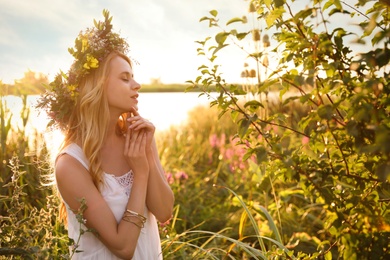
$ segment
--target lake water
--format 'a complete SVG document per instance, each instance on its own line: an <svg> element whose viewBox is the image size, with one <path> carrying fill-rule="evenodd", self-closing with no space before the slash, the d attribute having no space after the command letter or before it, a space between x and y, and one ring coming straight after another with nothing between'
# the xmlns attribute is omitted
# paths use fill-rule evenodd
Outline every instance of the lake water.
<svg viewBox="0 0 390 260"><path fill-rule="evenodd" d="M210 101L205 95L199 96L200 93L188 92L190 93L176 92L164 92L160 93L140 93L138 100L138 110L140 115L152 122L156 127L156 132L167 130L172 126L184 123L188 118L188 112L199 106L209 106ZM48 117L44 111L38 111L35 107L40 95L33 95L27 97L27 105L30 109L30 116L25 131L27 135L33 134L34 135L36 131L43 134L47 144L51 144L48 148L52 152L57 150L63 139L62 133L58 130L47 129L47 125L49 121ZM7 107L13 115L11 123L14 128L21 127L22 123L20 112L23 106L22 99L17 96L6 96L2 98ZM240 96L245 100L254 99L259 99L259 96ZM278 99L278 93L273 91L270 95L270 99ZM212 93L212 97L216 97L219 93Z"/></svg>
<svg viewBox="0 0 390 260"><path fill-rule="evenodd" d="M164 92L162 93L140 93L138 100L139 101L138 106L140 115L152 122L156 127L156 131L163 131L169 129L170 126L183 124L187 119L189 111L200 105L209 106L209 101L206 96L199 97L199 93L195 93L191 92L187 93L180 92L168 93ZM58 148L63 138L60 131L47 131L47 124L49 121L44 111L39 111L34 107L40 95L33 95L27 97L27 104L30 109L29 121L26 127L26 135L32 134L36 131L44 134L46 142L52 144L50 148L54 150ZM17 96L6 96L2 98L7 107L13 115L11 123L14 128L23 126L20 112L23 106L22 99Z"/></svg>
<svg viewBox="0 0 390 260"><path fill-rule="evenodd" d="M188 92L190 93L175 92L169 93L164 92L162 93L140 93L138 106L140 115L154 123L157 130L166 130L172 125L177 125L186 121L189 111L199 105L204 105L208 106L209 102L206 96L199 97L199 93ZM29 126L34 128L41 132L45 131L48 119L44 111L39 111L34 107L40 95L33 95L27 97L27 103L31 110ZM23 106L21 98L16 96L7 96L3 98L9 109L13 115L12 124L15 126L21 123L21 119L20 112Z"/></svg>

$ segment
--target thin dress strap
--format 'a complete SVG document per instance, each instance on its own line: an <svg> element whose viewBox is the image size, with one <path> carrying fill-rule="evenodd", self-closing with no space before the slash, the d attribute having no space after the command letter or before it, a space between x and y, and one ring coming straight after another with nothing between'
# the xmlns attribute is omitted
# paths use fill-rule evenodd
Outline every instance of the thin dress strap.
<svg viewBox="0 0 390 260"><path fill-rule="evenodd" d="M71 144L67 146L57 155L57 160L58 158L58 157L64 154L68 154L76 159L88 170L89 168L89 164L87 159L85 156L83 151L81 147L74 143L71 143Z"/></svg>

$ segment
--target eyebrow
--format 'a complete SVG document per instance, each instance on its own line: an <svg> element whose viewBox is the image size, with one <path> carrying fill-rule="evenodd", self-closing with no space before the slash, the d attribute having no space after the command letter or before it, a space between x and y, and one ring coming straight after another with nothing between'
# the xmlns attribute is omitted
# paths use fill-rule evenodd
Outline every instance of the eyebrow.
<svg viewBox="0 0 390 260"><path fill-rule="evenodd" d="M120 75L124 75L123 74L132 78L134 78L134 74L129 73L131 72L123 71L125 72L120 73Z"/></svg>

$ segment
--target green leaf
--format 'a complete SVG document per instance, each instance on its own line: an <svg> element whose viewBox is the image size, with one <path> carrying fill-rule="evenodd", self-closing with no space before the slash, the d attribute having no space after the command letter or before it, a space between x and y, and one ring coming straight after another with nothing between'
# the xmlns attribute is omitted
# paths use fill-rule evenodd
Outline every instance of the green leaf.
<svg viewBox="0 0 390 260"><path fill-rule="evenodd" d="M244 155L242 159L244 161L246 161L253 155L254 151L253 149L248 149Z"/></svg>
<svg viewBox="0 0 390 260"><path fill-rule="evenodd" d="M213 54L214 55L220 50L225 47L229 45L230 44L222 44L224 45L219 45L218 47L214 49Z"/></svg>
<svg viewBox="0 0 390 260"><path fill-rule="evenodd" d="M317 112L320 117L321 118L329 120L332 118L333 110L332 106L328 104L327 105L323 105L318 108Z"/></svg>
<svg viewBox="0 0 390 260"><path fill-rule="evenodd" d="M222 32L218 33L215 37L216 42L220 45L223 45L227 38L229 34L230 33L225 32Z"/></svg>
<svg viewBox="0 0 390 260"><path fill-rule="evenodd" d="M276 20L282 17L282 16L285 11L283 8L276 8L269 13L266 18L266 22L268 27L272 27L275 23Z"/></svg>
<svg viewBox="0 0 390 260"><path fill-rule="evenodd" d="M247 20L245 16L241 18L237 17L231 19L225 24L228 25L229 25L233 23L240 22L245 24L246 22L247 24Z"/></svg>
<svg viewBox="0 0 390 260"><path fill-rule="evenodd" d="M390 163L388 162L386 163L384 163L378 166L376 173L379 179L380 179L384 182L386 181L390 181Z"/></svg>
<svg viewBox="0 0 390 260"><path fill-rule="evenodd" d="M255 107L261 107L265 108L264 107L259 101L255 100L251 100L247 102L246 102L244 106L246 109L248 106Z"/></svg>
<svg viewBox="0 0 390 260"><path fill-rule="evenodd" d="M265 162L267 159L267 152L265 148L261 146L260 147L256 147L255 149L255 153L257 158L257 162L260 164L261 162Z"/></svg>
<svg viewBox="0 0 390 260"><path fill-rule="evenodd" d="M212 10L211 9L210 14L215 17L218 15L218 11L216 10Z"/></svg>
<svg viewBox="0 0 390 260"><path fill-rule="evenodd" d="M298 76L293 77L294 83L299 86L302 86L304 84L305 80L306 79L302 76L300 75L296 75Z"/></svg>
<svg viewBox="0 0 390 260"><path fill-rule="evenodd" d="M329 251L325 254L324 258L325 256L325 260L332 260L332 253L333 252Z"/></svg>
<svg viewBox="0 0 390 260"><path fill-rule="evenodd" d="M283 6L285 4L285 0L274 0L275 6L277 8Z"/></svg>
<svg viewBox="0 0 390 260"><path fill-rule="evenodd" d="M342 10L342 6L340 0L333 0L334 2L334 4L336 7L337 8L341 10Z"/></svg>
<svg viewBox="0 0 390 260"><path fill-rule="evenodd" d="M198 67L198 70L204 69L209 67L205 65L200 65L202 66Z"/></svg>
<svg viewBox="0 0 390 260"><path fill-rule="evenodd" d="M238 40L241 40L245 38L249 33L249 32L245 33L238 33L235 35Z"/></svg>
<svg viewBox="0 0 390 260"><path fill-rule="evenodd" d="M275 236L277 242L278 241L279 243L283 243L281 236L277 227L276 226L275 222L272 217L269 213L263 206L259 205L257 205L257 208L261 210L261 211L266 217L271 230L272 230Z"/></svg>
<svg viewBox="0 0 390 260"><path fill-rule="evenodd" d="M313 12L313 9L312 8L309 8L302 10L297 13L294 18L297 19L301 20L305 20L306 18L311 16Z"/></svg>
<svg viewBox="0 0 390 260"><path fill-rule="evenodd" d="M382 147L383 152L387 154L390 154L390 145L382 145L385 144L390 144L390 129L382 125L383 126L379 126L375 132L375 143L380 147Z"/></svg>
<svg viewBox="0 0 390 260"><path fill-rule="evenodd" d="M199 22L201 22L206 20L210 20L210 18L205 16L201 18L200 18Z"/></svg>
<svg viewBox="0 0 390 260"><path fill-rule="evenodd" d="M305 94L303 95L299 98L301 103L305 103L310 99L312 95L310 94Z"/></svg>
<svg viewBox="0 0 390 260"><path fill-rule="evenodd" d="M333 0L329 0L329 1L325 3L323 9L324 11L333 5Z"/></svg>
<svg viewBox="0 0 390 260"><path fill-rule="evenodd" d="M377 29L376 17L377 19L378 13L375 13L371 18L368 24L369 25L365 27L365 31L364 34L368 36L371 35L371 34L376 27Z"/></svg>
<svg viewBox="0 0 390 260"><path fill-rule="evenodd" d="M231 110L231 117L233 122L237 122L237 120L240 114L240 112L236 110Z"/></svg>
<svg viewBox="0 0 390 260"><path fill-rule="evenodd" d="M240 120L238 124L238 133L241 139L242 138L247 134L247 132L249 127L251 123L251 121L246 118L244 118Z"/></svg>

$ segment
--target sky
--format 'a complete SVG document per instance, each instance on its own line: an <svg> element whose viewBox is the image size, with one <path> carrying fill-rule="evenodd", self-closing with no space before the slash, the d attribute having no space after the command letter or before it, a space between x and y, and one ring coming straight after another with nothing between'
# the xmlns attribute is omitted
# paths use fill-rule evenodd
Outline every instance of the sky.
<svg viewBox="0 0 390 260"><path fill-rule="evenodd" d="M93 26L93 20L103 20L102 9L108 9L113 17L112 23L115 31L128 41L131 51L129 55L140 63L134 67L135 79L142 84L148 84L153 79L159 79L163 84L178 83L183 83L188 80L194 80L199 74L196 69L205 62L201 57L197 56L196 50L199 46L195 41L203 40L208 36L215 35L216 29L209 29L207 22L199 22L201 17L208 16L210 10L218 10L220 19L224 24L232 18L247 15L248 1L240 0L87 0L0 0L0 79L3 83L12 84L17 79L23 78L25 72L29 70L42 73L52 80L59 70L67 72L74 58L66 51L74 45L74 41L80 31ZM240 82L240 76L246 56L241 50L225 52L220 61L224 78L229 82ZM308 0L294 1L297 9L304 8ZM351 25L352 21L344 21L346 25Z"/></svg>
<svg viewBox="0 0 390 260"><path fill-rule="evenodd" d="M67 71L73 60L67 49L74 46L74 40L80 31L93 26L93 19L103 20L102 9L108 9L113 17L112 23L115 31L128 41L130 45L130 56L140 63L134 68L136 80L144 84L150 83L151 79L158 79L163 83L183 83L187 80L194 80L197 74L197 68L201 65L201 61L196 52L198 46L194 41L203 40L206 36L211 35L207 23L198 21L202 17L208 15L209 11L215 9L219 11L221 17L231 18L246 11L248 3L242 0L105 0L12 0L0 0L0 81L10 84L24 76L24 72L29 70L46 74L51 80L60 70ZM240 77L238 71L236 77ZM236 73L227 73L231 75Z"/></svg>

